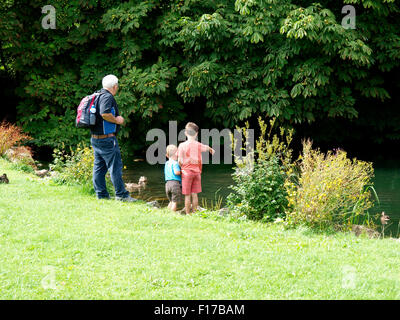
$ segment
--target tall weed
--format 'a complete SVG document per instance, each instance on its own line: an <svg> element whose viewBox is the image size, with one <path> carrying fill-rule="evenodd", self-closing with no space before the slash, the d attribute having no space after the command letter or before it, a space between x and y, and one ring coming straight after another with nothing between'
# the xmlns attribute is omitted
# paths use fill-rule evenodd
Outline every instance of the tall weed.
<svg viewBox="0 0 400 320"><path fill-rule="evenodd" d="M292 150L288 147L292 140L293 131L282 128L279 129L279 134L272 134L275 123L275 119L270 120L269 126L259 117L259 124L261 133L256 143L256 148L248 153L246 157L239 159L235 158L236 167L232 177L235 183L231 188L234 191L227 197L227 205L234 214L240 216L247 216L249 219L267 221L272 221L276 219L285 217L285 213L288 203L287 196L286 183L293 171L293 167L291 159L292 155ZM238 128L246 139L245 148L243 149L248 149L248 137L247 135L248 123L245 128Z"/></svg>

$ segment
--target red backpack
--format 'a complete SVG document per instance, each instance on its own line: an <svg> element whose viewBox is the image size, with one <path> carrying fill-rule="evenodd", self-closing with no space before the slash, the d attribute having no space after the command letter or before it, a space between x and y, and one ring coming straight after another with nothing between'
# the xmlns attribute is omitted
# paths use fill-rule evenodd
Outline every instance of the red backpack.
<svg viewBox="0 0 400 320"><path fill-rule="evenodd" d="M78 128L89 128L93 127L96 123L97 104L100 94L101 93L97 92L93 94L85 97L81 100L81 101L77 109L76 126Z"/></svg>

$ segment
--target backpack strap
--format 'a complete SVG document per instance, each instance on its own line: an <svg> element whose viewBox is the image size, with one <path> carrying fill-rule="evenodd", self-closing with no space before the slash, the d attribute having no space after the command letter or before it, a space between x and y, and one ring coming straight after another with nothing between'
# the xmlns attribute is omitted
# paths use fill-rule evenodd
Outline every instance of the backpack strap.
<svg viewBox="0 0 400 320"><path fill-rule="evenodd" d="M92 107L94 103L96 96L97 95L93 95L92 101L91 102L89 106L90 107Z"/></svg>

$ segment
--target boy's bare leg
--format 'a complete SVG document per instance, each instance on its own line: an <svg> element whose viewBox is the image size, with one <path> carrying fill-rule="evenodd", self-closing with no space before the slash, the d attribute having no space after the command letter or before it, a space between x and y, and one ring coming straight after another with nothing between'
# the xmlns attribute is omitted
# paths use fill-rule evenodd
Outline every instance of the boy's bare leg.
<svg viewBox="0 0 400 320"><path fill-rule="evenodd" d="M190 195L185 195L185 208L186 214L190 214L191 212L191 195L189 194Z"/></svg>
<svg viewBox="0 0 400 320"><path fill-rule="evenodd" d="M191 194L192 198L192 212L193 212L197 211L198 207L198 194L193 193Z"/></svg>
<svg viewBox="0 0 400 320"><path fill-rule="evenodd" d="M172 203L171 201L170 201L167 208L170 209L171 209Z"/></svg>
<svg viewBox="0 0 400 320"><path fill-rule="evenodd" d="M175 211L177 211L177 202L171 202L171 205L170 210Z"/></svg>

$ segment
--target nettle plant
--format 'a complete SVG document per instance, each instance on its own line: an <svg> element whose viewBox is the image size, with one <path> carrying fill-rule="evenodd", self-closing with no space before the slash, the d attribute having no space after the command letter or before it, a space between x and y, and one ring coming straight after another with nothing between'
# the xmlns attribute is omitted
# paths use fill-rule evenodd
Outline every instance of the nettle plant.
<svg viewBox="0 0 400 320"><path fill-rule="evenodd" d="M227 201L228 206L234 215L241 216L245 215L250 219L268 222L276 220L278 218L285 218L288 204L286 185L293 172L293 166L291 161L292 151L289 147L292 140L293 130L287 130L281 127L278 134L271 135L276 119L271 119L269 130L267 125L260 117L259 122L261 133L256 143L255 151L247 153L246 157L240 159L236 158L235 162L237 166L232 176L235 183L231 188L234 191L228 196ZM245 128L240 128L247 139L246 133L248 128L248 123Z"/></svg>

